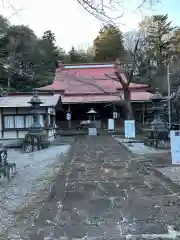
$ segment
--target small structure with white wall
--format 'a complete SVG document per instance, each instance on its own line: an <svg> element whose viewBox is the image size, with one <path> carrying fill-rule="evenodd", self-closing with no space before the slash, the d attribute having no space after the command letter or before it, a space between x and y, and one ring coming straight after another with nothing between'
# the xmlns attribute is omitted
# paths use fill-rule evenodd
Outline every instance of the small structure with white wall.
<svg viewBox="0 0 180 240"><path fill-rule="evenodd" d="M0 97L0 139L24 139L24 138L33 122L33 117L30 113L30 109L31 105L28 103L32 97L32 93L14 93L4 97ZM46 132L49 140L54 139L56 132L56 119L55 115L56 113L56 109L61 109L61 98L59 94L46 94L40 93L40 97L43 103L41 105L41 109L40 122Z"/></svg>

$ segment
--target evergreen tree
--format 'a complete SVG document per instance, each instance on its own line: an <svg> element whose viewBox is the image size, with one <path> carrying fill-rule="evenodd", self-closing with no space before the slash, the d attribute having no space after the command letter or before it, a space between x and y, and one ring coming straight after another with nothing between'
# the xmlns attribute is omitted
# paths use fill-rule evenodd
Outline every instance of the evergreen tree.
<svg viewBox="0 0 180 240"><path fill-rule="evenodd" d="M98 62L103 62L108 61L106 62L114 61L118 58L122 59L123 58L125 54L125 50L123 44L123 37L121 31L117 28L111 25L106 25L100 30L98 35L94 41L93 42L93 48L94 56L94 60Z"/></svg>

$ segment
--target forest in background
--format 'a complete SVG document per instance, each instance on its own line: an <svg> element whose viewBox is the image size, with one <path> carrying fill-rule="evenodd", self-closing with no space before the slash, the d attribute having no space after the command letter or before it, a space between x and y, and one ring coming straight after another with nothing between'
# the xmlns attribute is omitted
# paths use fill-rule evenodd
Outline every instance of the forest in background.
<svg viewBox="0 0 180 240"><path fill-rule="evenodd" d="M173 26L167 15L154 15L150 17L146 17L143 21L139 23L139 30L123 34L120 29L113 25L109 24L102 27L94 40L91 47L85 50L78 49L74 48L72 43L72 48L66 53L64 49L57 45L55 35L50 29L46 31L41 38L37 37L33 30L27 26L21 25L13 25L4 17L0 15L0 84L2 88L11 91L30 91L34 88L44 86L52 83L57 61L60 60L64 63L72 63L105 62L111 62L118 59L122 62L126 72L130 71L134 63L135 69L133 79L134 82L149 84L153 89L158 88L164 93L166 93L167 87L166 77L167 73L167 64L170 64L171 76L177 80L179 76L180 42L180 28ZM138 39L138 44L136 52L134 57L134 49Z"/></svg>

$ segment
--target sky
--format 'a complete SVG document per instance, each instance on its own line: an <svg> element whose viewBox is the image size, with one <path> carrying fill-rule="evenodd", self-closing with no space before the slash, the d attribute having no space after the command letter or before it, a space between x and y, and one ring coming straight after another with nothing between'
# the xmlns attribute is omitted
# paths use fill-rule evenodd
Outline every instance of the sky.
<svg viewBox="0 0 180 240"><path fill-rule="evenodd" d="M34 30L34 31L40 38L45 30L51 30L55 35L57 44L67 51L73 46L81 48L88 48L97 35L102 23L89 14L78 4L76 0L37 0L23 1L25 0L0 0L0 13L9 19L12 24L22 24L27 25ZM180 4L180 0L161 0L162 3L157 5L152 8L147 8L140 12L135 11L139 0L124 0L126 3L123 8L119 8L118 14L123 14L119 22L119 27L123 32L130 31L138 28L138 22L142 20L145 16L153 14L164 14L168 13L170 19L174 25L180 26L180 19L179 14ZM14 11L13 6L17 11L17 13L13 14Z"/></svg>

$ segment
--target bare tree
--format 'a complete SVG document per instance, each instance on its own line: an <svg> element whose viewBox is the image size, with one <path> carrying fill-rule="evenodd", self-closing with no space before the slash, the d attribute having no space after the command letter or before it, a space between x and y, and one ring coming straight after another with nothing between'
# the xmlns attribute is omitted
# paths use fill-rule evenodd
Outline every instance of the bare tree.
<svg viewBox="0 0 180 240"><path fill-rule="evenodd" d="M124 95L124 101L123 101L126 112L126 118L129 119L133 119L133 114L132 107L130 102L131 98L131 94L129 86L132 81L137 66L135 65L137 64L136 57L138 49L139 39L137 39L134 49L133 54L133 62L132 62L130 71L125 70L121 65L121 63L119 59L117 59L114 67L116 78L111 78L121 83L123 89ZM118 106L118 103L117 104Z"/></svg>
<svg viewBox="0 0 180 240"><path fill-rule="evenodd" d="M112 24L116 24L121 17L123 16L125 8L124 4L127 2L130 2L130 0L77 0L77 1L87 12L95 17L99 20L106 24L108 23ZM151 6L155 4L156 3L160 2L160 0L139 0L137 6L137 10L141 10L143 7L148 5Z"/></svg>

